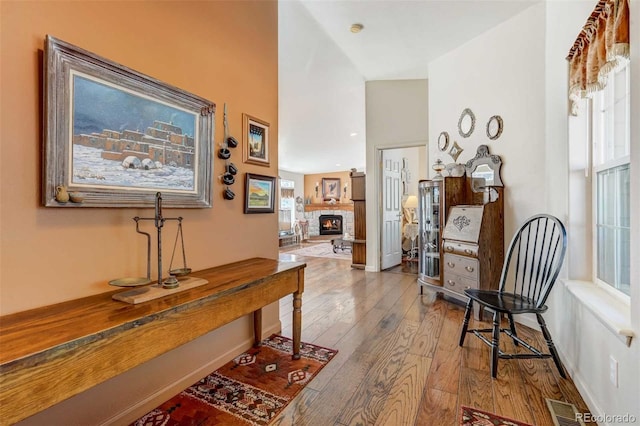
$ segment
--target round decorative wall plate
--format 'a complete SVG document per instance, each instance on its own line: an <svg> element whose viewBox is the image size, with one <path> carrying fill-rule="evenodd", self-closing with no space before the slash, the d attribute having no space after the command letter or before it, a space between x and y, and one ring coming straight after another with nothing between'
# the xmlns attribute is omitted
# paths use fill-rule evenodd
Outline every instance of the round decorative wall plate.
<svg viewBox="0 0 640 426"><path fill-rule="evenodd" d="M460 135L465 138L469 137L473 133L475 126L475 116L473 112L469 108L465 108L462 113L459 119L458 126L458 130Z"/></svg>
<svg viewBox="0 0 640 426"><path fill-rule="evenodd" d="M444 132L441 132L438 138L438 149L443 152L446 151L449 145L449 135L446 131L442 131Z"/></svg>
<svg viewBox="0 0 640 426"><path fill-rule="evenodd" d="M503 129L503 122L502 118L498 115L493 115L487 123L486 130L487 137L491 140L494 140L500 137Z"/></svg>

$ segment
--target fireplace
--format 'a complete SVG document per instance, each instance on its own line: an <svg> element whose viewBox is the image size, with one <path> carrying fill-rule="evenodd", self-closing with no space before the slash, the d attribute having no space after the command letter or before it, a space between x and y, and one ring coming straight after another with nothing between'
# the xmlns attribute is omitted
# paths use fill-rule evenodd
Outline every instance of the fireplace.
<svg viewBox="0 0 640 426"><path fill-rule="evenodd" d="M341 235L343 232L343 215L321 215L319 218L319 235Z"/></svg>

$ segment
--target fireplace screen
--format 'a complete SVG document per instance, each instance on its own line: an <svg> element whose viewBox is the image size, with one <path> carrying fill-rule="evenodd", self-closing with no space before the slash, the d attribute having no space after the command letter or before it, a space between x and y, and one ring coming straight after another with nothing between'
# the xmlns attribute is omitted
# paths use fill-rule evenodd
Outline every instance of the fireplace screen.
<svg viewBox="0 0 640 426"><path fill-rule="evenodd" d="M319 235L339 235L343 233L343 216L339 215L321 215L319 218Z"/></svg>

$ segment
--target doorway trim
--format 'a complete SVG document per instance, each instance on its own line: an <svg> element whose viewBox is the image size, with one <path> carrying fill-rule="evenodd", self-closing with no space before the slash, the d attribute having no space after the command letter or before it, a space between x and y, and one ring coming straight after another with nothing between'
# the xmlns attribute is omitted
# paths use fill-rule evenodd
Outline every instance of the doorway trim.
<svg viewBox="0 0 640 426"><path fill-rule="evenodd" d="M369 272L380 272L382 251L382 233L383 195L382 193L384 186L382 181L383 177L382 169L383 165L382 160L382 152L386 150L409 148L419 148L424 149L424 161L427 166L429 162L428 140L420 140L418 141L411 141L390 145L379 145L373 147L375 167L373 167L373 175L370 180L368 178L367 186L372 186L371 190L367 190L367 199L372 200L373 207L367 207L367 235L373 235L373 238L367 238L367 253L376 253L372 256L367 256L367 265L365 270ZM416 176L415 179L419 180L421 176ZM372 259L375 264L369 264ZM427 169L426 173L427 177L429 173Z"/></svg>

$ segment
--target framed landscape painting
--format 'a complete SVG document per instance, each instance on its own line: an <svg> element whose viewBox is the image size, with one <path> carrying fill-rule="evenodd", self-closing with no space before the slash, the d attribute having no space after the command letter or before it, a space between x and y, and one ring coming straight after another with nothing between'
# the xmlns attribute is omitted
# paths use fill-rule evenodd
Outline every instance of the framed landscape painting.
<svg viewBox="0 0 640 426"><path fill-rule="evenodd" d="M211 207L211 189L212 161L210 161L213 139L215 104L52 37L48 36L46 42L45 110L46 116L44 145L43 204L50 207L154 207L156 193L161 192L164 205L168 207L199 208ZM71 203L56 198L56 190L61 187L81 195L81 202Z"/></svg>
<svg viewBox="0 0 640 426"><path fill-rule="evenodd" d="M273 213L275 210L275 177L266 176L257 174L247 173L245 180L245 201L244 212L245 214L256 213Z"/></svg>

